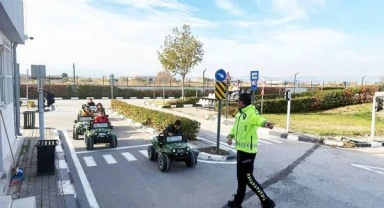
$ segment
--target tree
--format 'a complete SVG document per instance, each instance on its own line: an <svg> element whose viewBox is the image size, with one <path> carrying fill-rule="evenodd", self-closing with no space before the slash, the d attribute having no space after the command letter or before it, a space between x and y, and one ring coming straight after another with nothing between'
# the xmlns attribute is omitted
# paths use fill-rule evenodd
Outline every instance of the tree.
<svg viewBox="0 0 384 208"><path fill-rule="evenodd" d="M167 71L163 70L165 71L161 71L157 73L156 78L156 83L161 85L166 82L169 82L172 78L171 74Z"/></svg>
<svg viewBox="0 0 384 208"><path fill-rule="evenodd" d="M193 68L203 60L204 51L202 42L199 41L192 33L189 25L183 25L181 31L177 27L173 29L173 35L169 35L165 37L164 45L161 47L161 51L157 51L159 60L165 70L174 75L179 74L182 78L182 96L184 99L184 84L185 76L190 73L192 68Z"/></svg>
<svg viewBox="0 0 384 208"><path fill-rule="evenodd" d="M384 84L384 76L380 76L379 78L379 82L380 84Z"/></svg>
<svg viewBox="0 0 384 208"><path fill-rule="evenodd" d="M61 76L63 78L67 78L68 76L68 74L66 73L62 73Z"/></svg>

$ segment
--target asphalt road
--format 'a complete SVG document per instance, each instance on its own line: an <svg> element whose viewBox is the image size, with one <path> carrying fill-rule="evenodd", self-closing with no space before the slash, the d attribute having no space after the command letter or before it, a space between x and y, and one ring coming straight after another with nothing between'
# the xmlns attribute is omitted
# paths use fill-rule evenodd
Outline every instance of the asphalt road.
<svg viewBox="0 0 384 208"><path fill-rule="evenodd" d="M101 144L94 150L86 152L84 140L72 140L72 127L76 114L84 100L56 100L57 111L45 113L46 125L63 130L60 135L64 141L65 151L78 198L81 207L88 207L92 204L101 207L213 207L223 207L236 191L236 168L233 162L223 164L199 161L195 168L186 168L184 164L173 164L168 174L160 171L156 162L149 161L146 156L146 150L151 136L110 115L112 123L115 127L114 132L118 135L119 143L118 148L112 149ZM370 154L318 145L280 139L263 135L260 141L259 152L256 159L254 173L258 181L266 187L267 194L274 199L278 207L290 208L297 207L383 207L384 189L382 185L384 181L384 158ZM215 141L216 136L213 125L203 125L200 135L210 140ZM244 207L260 207L258 200L251 192L247 192L247 200L243 203ZM103 100L105 106L109 105L109 101Z"/></svg>

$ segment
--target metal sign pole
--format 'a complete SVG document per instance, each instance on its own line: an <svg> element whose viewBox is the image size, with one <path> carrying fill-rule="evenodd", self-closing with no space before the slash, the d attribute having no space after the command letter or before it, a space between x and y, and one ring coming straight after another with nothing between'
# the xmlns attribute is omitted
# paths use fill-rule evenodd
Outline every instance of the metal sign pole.
<svg viewBox="0 0 384 208"><path fill-rule="evenodd" d="M43 96L44 98L43 91L43 78L39 77L41 78L38 78L38 82L39 86L38 85L39 91L39 126L40 136L40 140L44 140L45 136L44 135L44 101Z"/></svg>
<svg viewBox="0 0 384 208"><path fill-rule="evenodd" d="M255 104L255 90L252 90L252 104Z"/></svg>
<svg viewBox="0 0 384 208"><path fill-rule="evenodd" d="M218 121L217 126L217 153L219 153L220 137L220 131L221 115L222 102L219 98L218 103L218 112L217 123Z"/></svg>
<svg viewBox="0 0 384 208"><path fill-rule="evenodd" d="M264 113L263 112L263 102L264 90L265 82L265 78L263 78L262 83L261 99L261 109L260 114Z"/></svg>
<svg viewBox="0 0 384 208"><path fill-rule="evenodd" d="M262 92L261 99L261 110L260 114L264 113L263 112L263 96L264 94Z"/></svg>
<svg viewBox="0 0 384 208"><path fill-rule="evenodd" d="M372 115L371 128L370 141L368 142L372 143L374 138L375 128L375 118L376 112L375 108L376 102L376 96L373 97L372 111Z"/></svg>
<svg viewBox="0 0 384 208"><path fill-rule="evenodd" d="M29 71L27 68L27 74L26 81L27 79L26 92L26 99L27 101L26 100L27 108L28 110L29 108L29 104L28 106L29 98Z"/></svg>
<svg viewBox="0 0 384 208"><path fill-rule="evenodd" d="M286 98L288 102L287 103L287 119L286 128L286 132L289 133L290 119L291 102L291 97L290 90L287 90L286 94Z"/></svg>
<svg viewBox="0 0 384 208"><path fill-rule="evenodd" d="M222 102L225 98L225 89L226 89L224 81L227 77L227 74L224 69L220 69L216 71L215 76L216 81L215 84L215 96L218 101L218 105L217 128L217 153L219 153L220 141L220 130L221 118Z"/></svg>
<svg viewBox="0 0 384 208"><path fill-rule="evenodd" d="M162 80L163 90L163 105L165 105L165 79L163 76Z"/></svg>
<svg viewBox="0 0 384 208"><path fill-rule="evenodd" d="M226 119L228 119L228 105L229 99L228 95L229 83L229 79L227 79L226 86Z"/></svg>
<svg viewBox="0 0 384 208"><path fill-rule="evenodd" d="M112 100L114 98L113 93L114 88L113 90L114 87L114 76L112 73L110 76L110 80L111 94L111 98Z"/></svg>

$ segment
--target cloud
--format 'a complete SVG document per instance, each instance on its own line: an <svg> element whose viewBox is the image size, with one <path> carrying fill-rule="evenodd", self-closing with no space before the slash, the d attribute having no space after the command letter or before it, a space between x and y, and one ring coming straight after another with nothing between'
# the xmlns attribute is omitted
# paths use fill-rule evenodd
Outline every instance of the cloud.
<svg viewBox="0 0 384 208"><path fill-rule="evenodd" d="M172 10L176 11L189 13L191 11L197 11L198 9L185 4L181 3L176 0L106 0L106 1L118 3L126 5L133 6L134 8L143 9L150 9L150 10L159 8L163 8Z"/></svg>
<svg viewBox="0 0 384 208"><path fill-rule="evenodd" d="M281 22L286 22L292 20L304 17L308 14L302 8L301 9L297 0L272 0L273 8L272 10L276 13L282 16L285 21L283 21Z"/></svg>
<svg viewBox="0 0 384 208"><path fill-rule="evenodd" d="M28 11L28 35L34 37L34 41L28 41L25 46L20 46L19 51L20 61L23 68L29 68L30 64L46 64L48 70L53 71L70 69L74 61L79 69L79 74L97 74L102 71L106 72L116 70L125 75L140 73L151 74L161 70L156 52L164 41L164 37L172 32L173 27L190 24L193 29L211 27L215 27L215 24L206 20L183 14L169 14L159 11L150 13L144 16L134 16L110 12L90 6L88 1L55 0L53 1L37 0L26 2Z"/></svg>
<svg viewBox="0 0 384 208"><path fill-rule="evenodd" d="M25 45L18 46L18 59L22 72L29 68L31 64L46 64L48 74L72 73L72 63L76 64L77 74L95 77L100 77L112 73L118 76L156 75L162 68L157 58L156 50L160 49L166 35L170 34L173 28L185 24L190 24L193 33L197 34L204 45L205 54L203 62L196 67L188 77L202 76L202 71L206 68L206 77L214 78L214 72L219 68L223 68L229 71L233 77L247 76L250 70L259 69L262 76L290 76L299 69L301 75L309 74L322 75L347 74L352 75L361 74L362 68L369 76L378 75L384 64L380 55L384 53L382 47L368 48L364 51L354 47L358 37L331 28L307 27L296 24L277 24L272 27L265 25L258 25L251 21L237 21L243 28L234 29L220 23L197 17L188 5L170 4L177 1L162 1L167 3L161 4L157 1L146 1L140 5L140 1L119 1L123 6L118 8L123 10L118 12L104 8L92 6L91 1L83 0L25 0L28 22L28 36L33 36L35 40L28 40ZM240 30L238 38L228 38L223 30L228 31L232 34ZM179 12L173 12L165 11L163 7L172 8ZM281 15L290 16L288 11L279 11Z"/></svg>
<svg viewBox="0 0 384 208"><path fill-rule="evenodd" d="M238 16L242 16L246 15L245 11L241 10L238 5L237 5L230 1L232 0L215 0L215 4L220 8L228 12L233 15Z"/></svg>

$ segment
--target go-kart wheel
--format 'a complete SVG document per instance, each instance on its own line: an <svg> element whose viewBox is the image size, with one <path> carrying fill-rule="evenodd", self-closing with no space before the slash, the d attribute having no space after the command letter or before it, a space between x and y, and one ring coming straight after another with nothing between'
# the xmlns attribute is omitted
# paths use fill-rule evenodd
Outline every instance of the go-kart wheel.
<svg viewBox="0 0 384 208"><path fill-rule="evenodd" d="M194 151L193 152L192 150L188 152L188 157L185 162L186 162L186 166L189 167L194 167L197 163L197 157Z"/></svg>
<svg viewBox="0 0 384 208"><path fill-rule="evenodd" d="M73 137L71 138L75 139L75 134L76 130L74 126L73 129Z"/></svg>
<svg viewBox="0 0 384 208"><path fill-rule="evenodd" d="M87 137L86 140L86 146L87 150L92 150L94 147L94 142L92 138L91 137Z"/></svg>
<svg viewBox="0 0 384 208"><path fill-rule="evenodd" d="M76 130L75 128L74 130L74 140L78 140L79 139L79 135L77 131Z"/></svg>
<svg viewBox="0 0 384 208"><path fill-rule="evenodd" d="M159 158L159 167L161 171L166 172L170 169L171 163L171 161L170 157L166 154L161 154Z"/></svg>
<svg viewBox="0 0 384 208"><path fill-rule="evenodd" d="M110 137L111 141L110 142L110 148L116 148L117 146L117 139L116 135L114 135Z"/></svg>
<svg viewBox="0 0 384 208"><path fill-rule="evenodd" d="M148 159L151 161L156 161L158 157L158 154L155 150L153 146L154 145L150 145L149 147L148 145Z"/></svg>

